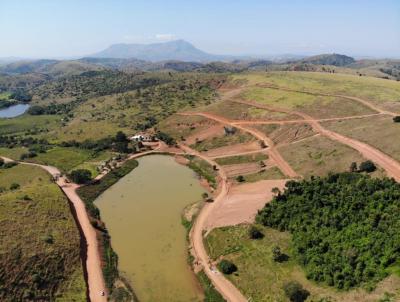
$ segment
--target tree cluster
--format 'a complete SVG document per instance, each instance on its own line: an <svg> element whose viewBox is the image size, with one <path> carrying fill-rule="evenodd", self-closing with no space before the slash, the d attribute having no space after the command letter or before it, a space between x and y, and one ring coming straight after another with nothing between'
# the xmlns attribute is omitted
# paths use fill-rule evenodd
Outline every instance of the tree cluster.
<svg viewBox="0 0 400 302"><path fill-rule="evenodd" d="M293 234L293 243L295 256L300 264L304 266L308 278L341 289L347 289L361 285L371 286L388 275L387 268L397 262L400 256L400 235L398 231L400 226L400 184L391 179L373 179L366 175L354 173L333 174L325 178L313 178L299 182L289 181L286 185L285 191L274 197L273 201L265 206L257 215L257 222L282 231L288 231Z"/></svg>

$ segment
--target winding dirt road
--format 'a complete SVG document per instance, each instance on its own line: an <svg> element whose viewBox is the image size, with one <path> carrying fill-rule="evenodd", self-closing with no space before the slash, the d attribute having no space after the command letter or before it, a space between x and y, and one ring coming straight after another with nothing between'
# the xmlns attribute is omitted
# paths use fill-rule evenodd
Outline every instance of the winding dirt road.
<svg viewBox="0 0 400 302"><path fill-rule="evenodd" d="M65 177L60 177L61 173L56 167L24 162L18 162L21 164L35 166L39 167L45 170L56 179L56 184L61 188L74 207L79 225L85 238L87 255L86 256L86 267L88 278L88 289L90 301L95 302L107 302L107 296L104 279L101 267L101 260L96 232L94 228L91 224L84 203L77 194L76 190L80 185L66 182ZM2 157L6 162L10 162L14 160L8 158Z"/></svg>
<svg viewBox="0 0 400 302"><path fill-rule="evenodd" d="M387 172L388 176L393 177L396 181L400 181L400 163L381 151L367 144L345 136L332 131L325 128L319 123L319 121L304 113L298 111L294 111L282 108L273 107L268 105L261 104L250 101L240 101L242 103L253 106L257 108L269 110L286 113L294 114L301 117L303 121L310 124L315 132L319 133L333 140L337 141L350 147L356 150L360 153L366 158L371 160L377 164ZM235 127L235 122L231 124ZM393 111L391 114L394 115Z"/></svg>
<svg viewBox="0 0 400 302"><path fill-rule="evenodd" d="M215 208L217 206L222 202L228 193L229 187L226 174L220 165L211 159L185 145L181 144L178 146L188 154L191 154L204 160L213 166L215 165L221 178L219 192L212 203L206 203L196 219L190 233L190 239L195 260L203 269L215 287L227 301L234 302L245 302L247 300L239 290L228 280L214 267L212 267L211 262L204 245L203 238L203 233L208 218Z"/></svg>

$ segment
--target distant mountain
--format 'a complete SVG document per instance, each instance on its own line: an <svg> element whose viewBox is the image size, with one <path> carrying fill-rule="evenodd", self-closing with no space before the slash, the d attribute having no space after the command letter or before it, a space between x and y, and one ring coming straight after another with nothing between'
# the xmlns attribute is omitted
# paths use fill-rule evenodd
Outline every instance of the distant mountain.
<svg viewBox="0 0 400 302"><path fill-rule="evenodd" d="M106 49L89 56L96 58L118 58L122 59L133 58L140 60L150 61L154 62L161 61L175 61L198 62L221 61L232 59L234 59L234 57L210 54L200 50L187 41L181 40L172 41L163 43L143 44L116 44L112 45Z"/></svg>
<svg viewBox="0 0 400 302"><path fill-rule="evenodd" d="M349 65L355 62L355 59L351 57L345 55L337 54L320 54L322 55L313 56L300 60L304 63L314 64L319 65L323 65L344 66Z"/></svg>

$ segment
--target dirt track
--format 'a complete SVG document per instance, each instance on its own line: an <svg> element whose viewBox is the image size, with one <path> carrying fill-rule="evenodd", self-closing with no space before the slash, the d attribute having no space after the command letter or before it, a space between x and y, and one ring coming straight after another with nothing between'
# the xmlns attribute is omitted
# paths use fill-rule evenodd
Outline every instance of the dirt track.
<svg viewBox="0 0 400 302"><path fill-rule="evenodd" d="M195 261L201 266L215 287L223 296L227 301L236 302L245 302L247 300L239 290L217 270L211 265L211 261L204 246L203 239L203 231L205 228L207 220L210 215L214 210L225 198L229 190L227 181L227 177L223 169L215 162L208 157L207 157L185 145L180 145L181 149L185 151L188 154L194 155L206 161L210 164L218 168L219 176L221 177L219 194L215 197L214 202L208 203L203 207L195 221L190 234L190 238L192 247L192 251L195 257Z"/></svg>
<svg viewBox="0 0 400 302"><path fill-rule="evenodd" d="M398 181L400 181L400 163L384 153L373 147L369 145L350 138L327 129L322 126L319 121L302 112L287 110L289 109L278 108L249 101L244 101L242 102L258 108L282 112L295 114L303 118L303 121L309 123L312 127L314 131L331 139L339 142L343 144L347 145L361 153L364 157L371 160L377 164L387 172L388 176L392 177ZM235 123L232 124L235 126ZM391 113L392 115L395 113Z"/></svg>
<svg viewBox="0 0 400 302"><path fill-rule="evenodd" d="M87 246L86 268L88 275L88 287L90 301L95 302L107 302L107 297L103 275L101 267L101 259L100 257L96 232L90 222L84 203L77 194L76 190L79 186L65 181L65 177L59 177L62 173L55 167L23 162L18 162L21 164L36 166L40 167L45 170L54 177L57 178L56 184L60 187L71 202L75 209L78 221L84 235ZM11 159L3 158L7 161L12 161ZM103 296L100 294L104 291L105 295Z"/></svg>

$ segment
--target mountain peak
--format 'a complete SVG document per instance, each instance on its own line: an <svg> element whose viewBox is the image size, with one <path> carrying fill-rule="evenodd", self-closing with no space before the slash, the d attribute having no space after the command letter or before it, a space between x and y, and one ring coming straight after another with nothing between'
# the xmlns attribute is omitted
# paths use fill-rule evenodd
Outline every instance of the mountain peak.
<svg viewBox="0 0 400 302"><path fill-rule="evenodd" d="M218 60L224 60L224 57L207 53L197 48L193 44L182 39L172 41L147 44L114 44L104 50L90 56L90 57L101 58L115 58L126 59L134 58L149 61L165 61L169 60L190 61L200 62Z"/></svg>

